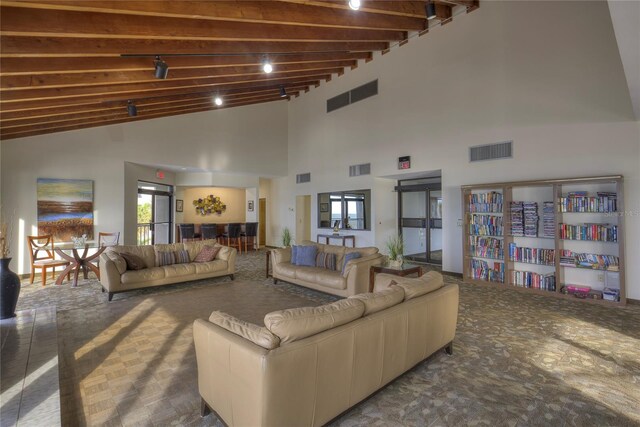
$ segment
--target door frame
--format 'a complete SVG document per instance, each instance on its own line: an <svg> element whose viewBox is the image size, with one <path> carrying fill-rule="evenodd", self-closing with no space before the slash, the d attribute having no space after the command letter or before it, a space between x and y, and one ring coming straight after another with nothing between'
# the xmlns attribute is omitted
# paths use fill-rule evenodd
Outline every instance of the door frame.
<svg viewBox="0 0 640 427"><path fill-rule="evenodd" d="M174 233L174 225L173 202L174 195L172 191L151 190L138 188L137 190L137 194L146 194L152 196L151 209L151 216L152 222L148 224L151 226L155 224L154 217L155 219L155 196L169 196L169 218L168 225L169 223L168 232L169 232L168 241L173 243ZM151 244L155 244L155 236L154 227L151 227ZM138 183L142 182L144 183L161 185L173 187L163 183L156 183L138 180ZM136 231L139 225L139 224L136 220Z"/></svg>

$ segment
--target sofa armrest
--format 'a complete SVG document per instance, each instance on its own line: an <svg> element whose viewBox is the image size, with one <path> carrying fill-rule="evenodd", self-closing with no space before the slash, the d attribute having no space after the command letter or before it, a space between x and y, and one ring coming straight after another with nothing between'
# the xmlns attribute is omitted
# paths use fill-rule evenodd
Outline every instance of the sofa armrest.
<svg viewBox="0 0 640 427"><path fill-rule="evenodd" d="M285 248L280 248L272 250L272 261L273 265L281 263L290 262L291 260L291 249L292 248L289 247Z"/></svg>
<svg viewBox="0 0 640 427"><path fill-rule="evenodd" d="M121 287L121 276L114 262L106 255L102 254L100 257L100 282L103 287L109 292L113 292L119 290Z"/></svg>
<svg viewBox="0 0 640 427"><path fill-rule="evenodd" d="M369 284L370 267L380 265L384 262L384 255L377 253L360 258L351 260L346 264L345 269L344 276L347 280L347 288L350 296L361 293L368 292Z"/></svg>
<svg viewBox="0 0 640 427"><path fill-rule="evenodd" d="M203 319L196 319L193 325L193 333L196 355L198 378L198 386L201 397L225 420L233 420L235 425L262 425L264 413L264 383L266 363L265 359L269 351L239 336Z"/></svg>
<svg viewBox="0 0 640 427"><path fill-rule="evenodd" d="M219 258L224 260L226 257L226 260L228 264L228 269L227 270L229 274L234 274L235 272L235 267L237 255L237 250L234 248L229 248L229 251L226 252L224 259L222 256Z"/></svg>

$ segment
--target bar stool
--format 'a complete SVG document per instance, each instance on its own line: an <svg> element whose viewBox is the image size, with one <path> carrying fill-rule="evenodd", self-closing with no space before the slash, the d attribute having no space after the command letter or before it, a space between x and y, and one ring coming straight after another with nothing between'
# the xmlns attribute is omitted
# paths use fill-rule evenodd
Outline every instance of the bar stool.
<svg viewBox="0 0 640 427"><path fill-rule="evenodd" d="M247 252L247 244L250 237L251 239L251 245L255 250L255 243L257 235L258 223L254 222L250 223L246 223L244 237L245 252Z"/></svg>
<svg viewBox="0 0 640 427"><path fill-rule="evenodd" d="M227 240L227 246L233 247L237 247L238 250L241 254L242 250L242 243L240 234L241 232L241 223L231 223L228 225Z"/></svg>
<svg viewBox="0 0 640 427"><path fill-rule="evenodd" d="M180 241L183 242L188 241L199 240L199 238L196 238L195 233L195 225L193 224L180 224L178 225L180 232Z"/></svg>
<svg viewBox="0 0 640 427"><path fill-rule="evenodd" d="M213 239L217 239L219 237L218 234L218 229L217 224L201 224L200 231L201 229L201 235L203 240Z"/></svg>

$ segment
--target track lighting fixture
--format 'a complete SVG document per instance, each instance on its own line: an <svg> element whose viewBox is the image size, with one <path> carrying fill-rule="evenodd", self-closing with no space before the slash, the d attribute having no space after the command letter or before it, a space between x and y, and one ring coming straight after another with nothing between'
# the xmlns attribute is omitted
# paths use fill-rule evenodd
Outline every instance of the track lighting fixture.
<svg viewBox="0 0 640 427"><path fill-rule="evenodd" d="M286 90L284 86L281 86L279 91L280 93L280 97L284 98L288 96L287 95Z"/></svg>
<svg viewBox="0 0 640 427"><path fill-rule="evenodd" d="M159 57L161 56L156 56L155 59L155 77L159 79L166 79L168 75L169 66Z"/></svg>
<svg viewBox="0 0 640 427"><path fill-rule="evenodd" d="M349 0L348 4L351 9L354 10L359 10L361 6L361 0Z"/></svg>
<svg viewBox="0 0 640 427"><path fill-rule="evenodd" d="M267 74L271 73L273 71L273 67L271 63L269 61L265 61L263 65L263 71Z"/></svg>
<svg viewBox="0 0 640 427"><path fill-rule="evenodd" d="M428 20L432 20L432 19L436 18L436 9L435 4L431 1L427 1L426 4L426 15Z"/></svg>
<svg viewBox="0 0 640 427"><path fill-rule="evenodd" d="M131 117L133 117L137 116L137 107L133 104L131 100L129 100L127 106L128 115Z"/></svg>
<svg viewBox="0 0 640 427"><path fill-rule="evenodd" d="M223 102L223 99L219 96L217 96L214 98L214 102L216 106L222 106Z"/></svg>

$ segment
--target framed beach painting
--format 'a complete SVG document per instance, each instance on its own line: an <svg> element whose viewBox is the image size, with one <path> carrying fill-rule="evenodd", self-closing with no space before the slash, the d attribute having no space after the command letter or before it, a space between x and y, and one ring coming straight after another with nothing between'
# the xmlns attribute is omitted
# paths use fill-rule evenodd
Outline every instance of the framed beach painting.
<svg viewBox="0 0 640 427"><path fill-rule="evenodd" d="M37 178L37 201L38 235L52 234L56 242L70 242L72 237L78 237L86 234L88 240L93 240L93 180L58 179L52 178Z"/></svg>

